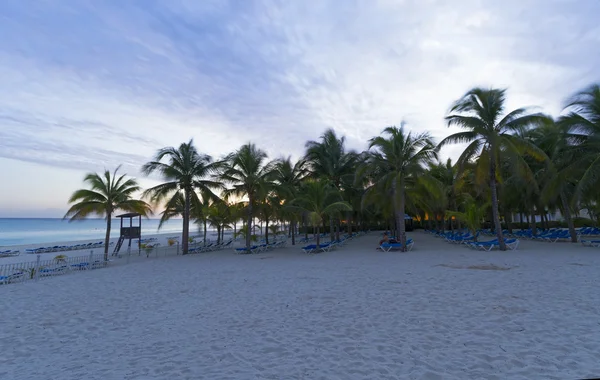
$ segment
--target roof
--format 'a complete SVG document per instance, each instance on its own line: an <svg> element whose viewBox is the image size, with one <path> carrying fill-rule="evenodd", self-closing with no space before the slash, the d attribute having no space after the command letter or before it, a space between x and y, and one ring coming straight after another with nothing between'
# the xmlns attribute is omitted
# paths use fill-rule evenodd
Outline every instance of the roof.
<svg viewBox="0 0 600 380"><path fill-rule="evenodd" d="M120 218L128 218L140 216L142 215L138 213L126 213L124 214L118 215L115 217Z"/></svg>

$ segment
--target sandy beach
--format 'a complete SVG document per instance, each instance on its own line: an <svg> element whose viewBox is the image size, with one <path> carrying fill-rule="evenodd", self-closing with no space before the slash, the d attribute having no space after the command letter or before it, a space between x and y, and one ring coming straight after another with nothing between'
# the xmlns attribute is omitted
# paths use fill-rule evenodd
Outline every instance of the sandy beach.
<svg viewBox="0 0 600 380"><path fill-rule="evenodd" d="M77 273L35 282L0 286L2 331L0 363L0 379L424 379L558 379L600 376L600 285L597 278L600 254L597 249L567 244L523 241L518 251L484 253L453 245L420 232L409 233L417 242L412 253L375 252L377 234L360 237L335 252L307 256L297 247L288 247L255 255L239 256L228 250L196 255L161 258L94 271Z"/></svg>

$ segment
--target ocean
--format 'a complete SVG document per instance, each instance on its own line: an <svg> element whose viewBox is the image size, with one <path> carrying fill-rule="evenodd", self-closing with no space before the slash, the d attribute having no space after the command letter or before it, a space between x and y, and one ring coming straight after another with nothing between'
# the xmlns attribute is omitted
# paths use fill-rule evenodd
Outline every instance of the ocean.
<svg viewBox="0 0 600 380"><path fill-rule="evenodd" d="M0 218L0 246L25 245L42 243L63 242L82 240L94 240L103 241L106 233L106 221L102 219L87 219L82 221L70 222L57 218ZM174 219L167 222L158 230L159 219L142 219L142 237L159 233L167 233L180 234L182 230L182 219ZM119 238L120 219L112 219L111 238ZM198 226L190 224L190 235L197 235ZM127 218L124 222L130 223ZM137 221L133 220L136 226Z"/></svg>

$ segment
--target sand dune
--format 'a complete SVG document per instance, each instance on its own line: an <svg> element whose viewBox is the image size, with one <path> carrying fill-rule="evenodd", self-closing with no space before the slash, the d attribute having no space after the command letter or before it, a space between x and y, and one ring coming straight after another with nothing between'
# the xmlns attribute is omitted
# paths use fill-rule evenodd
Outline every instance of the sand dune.
<svg viewBox="0 0 600 380"><path fill-rule="evenodd" d="M257 255L237 256L230 250L185 257L172 257L54 278L45 281L2 286L0 379L423 379L562 379L600 376L600 284L598 280L600 253L595 248L524 241L519 251L483 253L447 244L423 233L414 233L415 251L407 253L383 253L374 251L375 235L363 237L338 251L305 257L298 248L290 247Z"/></svg>

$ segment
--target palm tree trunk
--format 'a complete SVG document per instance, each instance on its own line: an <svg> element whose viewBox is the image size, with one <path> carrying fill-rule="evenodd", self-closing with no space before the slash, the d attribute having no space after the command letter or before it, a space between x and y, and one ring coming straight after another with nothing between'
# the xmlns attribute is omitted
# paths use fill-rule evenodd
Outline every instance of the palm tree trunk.
<svg viewBox="0 0 600 380"><path fill-rule="evenodd" d="M291 235L292 245L295 245L295 221L291 221L290 223L290 227Z"/></svg>
<svg viewBox="0 0 600 380"><path fill-rule="evenodd" d="M334 219L332 216L329 218L330 236L330 241L334 241L335 240L334 229Z"/></svg>
<svg viewBox="0 0 600 380"><path fill-rule="evenodd" d="M306 213L304 211L302 215L303 221L303 222L305 230L305 239L308 240L308 229Z"/></svg>
<svg viewBox="0 0 600 380"><path fill-rule="evenodd" d="M248 254L251 244L252 224L252 208L253 198L249 193L249 199L247 215L247 227L246 242L246 246L247 252Z"/></svg>
<svg viewBox="0 0 600 380"><path fill-rule="evenodd" d="M111 220L112 214L110 211L108 214L107 212L107 223L105 239L104 250L104 261L108 261L108 253L110 241L111 224Z"/></svg>
<svg viewBox="0 0 600 380"><path fill-rule="evenodd" d="M182 254L184 255L188 254L189 240L189 220L191 200L191 195L189 190L185 188L184 193L185 199L185 203L183 217L183 227L182 240L183 238L182 247Z"/></svg>
<svg viewBox="0 0 600 380"><path fill-rule="evenodd" d="M523 227L523 222L524 224L523 217L523 213L521 212L519 213L520 219L520 224L519 229L521 229L522 231Z"/></svg>
<svg viewBox="0 0 600 380"><path fill-rule="evenodd" d="M399 238L402 245L402 252L406 251L406 234L405 211L405 201L404 186L404 182L402 179L401 182L399 192L399 217L396 222L399 223L399 229L400 233Z"/></svg>
<svg viewBox="0 0 600 380"><path fill-rule="evenodd" d="M530 210L531 219L530 220L530 227L534 236L537 235L537 227L535 213L533 206L534 205L531 205Z"/></svg>
<svg viewBox="0 0 600 380"><path fill-rule="evenodd" d="M392 195L394 204L395 224L395 232L396 238L402 244L401 250L404 251L405 249L405 243L406 241L404 229L405 229L404 216L404 202L402 190L402 183L398 189L397 180L394 180L392 187Z"/></svg>
<svg viewBox="0 0 600 380"><path fill-rule="evenodd" d="M347 231L348 235L352 235L352 225L351 221L352 217L352 213L351 212L347 212Z"/></svg>
<svg viewBox="0 0 600 380"><path fill-rule="evenodd" d="M268 236L269 224L269 219L267 216L265 219L265 234L266 244L269 244Z"/></svg>
<svg viewBox="0 0 600 380"><path fill-rule="evenodd" d="M570 206L564 191L560 193L561 202L563 206L563 215L567 223L572 243L577 243L578 239L574 224L571 213Z"/></svg>
<svg viewBox="0 0 600 380"><path fill-rule="evenodd" d="M496 177L496 166L494 154L495 150L492 148L490 160L490 181L492 208L492 217L499 245L499 249L506 252L506 245L503 237L502 230L500 222L499 207L497 188Z"/></svg>
<svg viewBox="0 0 600 380"><path fill-rule="evenodd" d="M204 229L203 234L203 245L206 246L207 229L207 223L206 218L203 222Z"/></svg>
<svg viewBox="0 0 600 380"><path fill-rule="evenodd" d="M544 213L545 215L545 210L541 210L543 211L540 211L540 216L542 227L544 230L548 230L549 228L549 226L546 219Z"/></svg>
<svg viewBox="0 0 600 380"><path fill-rule="evenodd" d="M336 239L334 240L339 241L340 239L340 232L341 222L339 218L336 218Z"/></svg>
<svg viewBox="0 0 600 380"><path fill-rule="evenodd" d="M504 214L505 216L505 220L507 225L507 229L511 235L513 231L511 222L512 214L508 212L505 212Z"/></svg>
<svg viewBox="0 0 600 380"><path fill-rule="evenodd" d="M320 244L320 235L319 226L317 223L316 228L316 241L317 251L319 250Z"/></svg>

